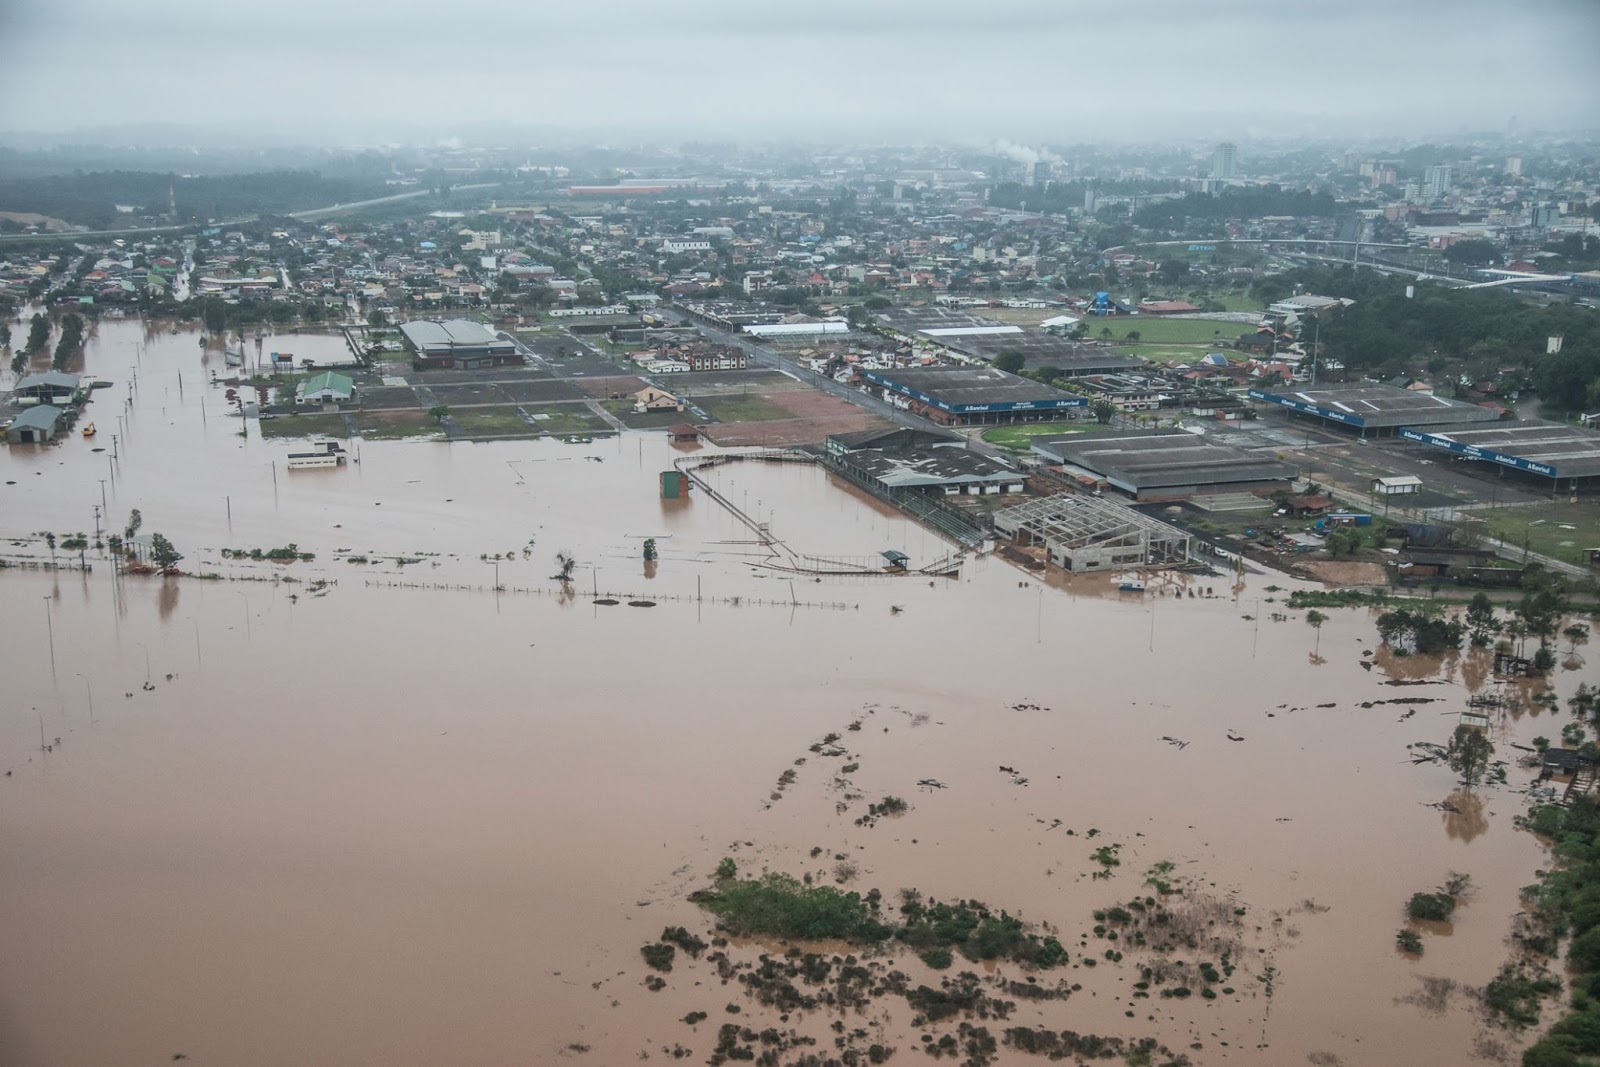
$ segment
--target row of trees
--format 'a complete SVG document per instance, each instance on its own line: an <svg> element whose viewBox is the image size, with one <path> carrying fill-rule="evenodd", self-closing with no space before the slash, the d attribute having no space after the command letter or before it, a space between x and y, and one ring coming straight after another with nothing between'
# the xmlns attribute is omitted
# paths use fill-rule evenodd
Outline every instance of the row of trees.
<svg viewBox="0 0 1600 1067"><path fill-rule="evenodd" d="M1565 637L1572 652L1591 635L1587 624L1568 621L1570 602L1566 581L1542 567L1530 566L1522 578L1523 597L1512 607L1509 617L1502 618L1485 592L1476 593L1460 618L1448 617L1433 606L1399 608L1379 614L1376 624L1380 638L1398 653L1436 655L1460 648L1465 638L1475 647L1484 647L1503 635L1512 651L1523 656L1529 638L1539 641L1532 661L1535 668L1546 672L1556 665L1557 637Z"/></svg>
<svg viewBox="0 0 1600 1067"><path fill-rule="evenodd" d="M1338 217L1349 210L1350 205L1340 205L1330 192L1292 191L1270 184L1262 187L1228 188L1219 193L1190 193L1179 199L1148 205L1134 213L1133 224L1150 229L1170 229L1189 219L1258 219L1265 216L1284 216L1328 218Z"/></svg>
<svg viewBox="0 0 1600 1067"><path fill-rule="evenodd" d="M31 358L47 346L51 330L50 320L45 314L35 313L30 320L28 336L22 348L13 352L10 368L14 376L21 378ZM10 344L10 330L6 326L5 343Z"/></svg>
<svg viewBox="0 0 1600 1067"><path fill-rule="evenodd" d="M82 346L85 328L85 321L82 316L75 313L69 313L62 318L62 330L53 355L52 365L55 370L64 371L72 358L78 354Z"/></svg>

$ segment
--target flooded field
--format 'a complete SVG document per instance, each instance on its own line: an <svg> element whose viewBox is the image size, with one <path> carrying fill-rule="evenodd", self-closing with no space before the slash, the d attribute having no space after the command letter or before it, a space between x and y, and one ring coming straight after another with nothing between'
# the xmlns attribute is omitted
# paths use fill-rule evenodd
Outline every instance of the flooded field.
<svg viewBox="0 0 1600 1067"><path fill-rule="evenodd" d="M1003 1033L1035 1026L1158 1044L1196 1064L1452 1065L1513 1054L1519 1039L1485 1024L1472 994L1504 961L1520 889L1548 859L1537 840L1513 827L1532 771L1462 794L1447 767L1412 763L1408 744L1447 741L1469 694L1496 688L1481 651L1439 661L1390 657L1365 611L1334 610L1318 632L1282 605L1290 580L1173 577L1144 595L1118 593L1107 575L1040 581L995 558L967 559L958 578L814 576L782 568L805 555L867 567L889 548L926 567L954 546L807 467L729 463L707 475L723 496L786 544L775 556L740 519L702 495L663 502L657 476L685 453L658 435L626 434L594 443L349 442L359 464L289 473L290 441L246 437L202 379L195 339L107 322L89 351L87 371L113 379L88 411L102 436L0 452L1 551L13 560L51 558L37 532L92 531L102 490L111 529L136 508L202 578L117 577L91 548L92 572L6 570L0 667L9 689L0 716L1 1063L50 1067L105 1063L346 1064L708 1062L721 1044L772 1049L776 1062L892 1049L898 1063L948 1034L966 1057L986 1028L998 1063L1044 1063ZM639 951L672 926L710 942L714 917L689 899L727 858L742 876L774 871L865 894L875 888L897 922L903 889L940 901L979 900L1059 939L1066 963L1033 972L1005 958L935 970L906 947L852 948L882 989L848 1005L765 1003L753 969L780 945L741 938L653 971ZM1457 870L1476 886L1450 923L1429 925L1420 959L1395 950L1406 899ZM944 1016L900 993L965 972L1006 1007ZM1110 909L1157 897L1196 944L1141 948ZM1532 711L1494 722L1499 759L1566 719ZM283 565L237 557L290 544L315 558ZM1584 666L1554 679L1561 697L1596 673ZM558 553L573 558L570 583L555 582Z"/></svg>

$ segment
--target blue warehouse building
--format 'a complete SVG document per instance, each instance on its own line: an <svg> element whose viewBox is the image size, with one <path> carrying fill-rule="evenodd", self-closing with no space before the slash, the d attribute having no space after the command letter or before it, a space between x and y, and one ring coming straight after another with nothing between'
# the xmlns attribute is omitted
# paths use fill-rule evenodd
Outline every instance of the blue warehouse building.
<svg viewBox="0 0 1600 1067"><path fill-rule="evenodd" d="M1373 385L1336 385L1301 389L1288 386L1270 390L1251 388L1248 395L1253 399L1273 404L1294 412L1314 417L1326 423L1355 430L1363 436L1397 433L1401 427L1443 426L1495 421L1500 417L1497 412L1473 404L1391 386Z"/></svg>
<svg viewBox="0 0 1600 1067"><path fill-rule="evenodd" d="M1482 425L1474 424L1425 428L1405 427L1399 431L1401 437L1447 451L1459 460L1481 462L1550 481L1552 489L1564 488L1575 489L1600 476L1600 434L1586 428L1540 420L1525 420Z"/></svg>
<svg viewBox="0 0 1600 1067"><path fill-rule="evenodd" d="M880 389L885 399L940 423L962 425L1000 423L1053 418L1076 418L1078 410L1088 406L1088 399L990 367L931 367L906 369L862 370L861 378Z"/></svg>

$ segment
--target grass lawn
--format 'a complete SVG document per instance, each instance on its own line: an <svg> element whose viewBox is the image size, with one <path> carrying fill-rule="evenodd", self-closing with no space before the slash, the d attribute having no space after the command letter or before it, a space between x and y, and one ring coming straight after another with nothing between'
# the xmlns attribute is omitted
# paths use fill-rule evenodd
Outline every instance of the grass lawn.
<svg viewBox="0 0 1600 1067"><path fill-rule="evenodd" d="M261 419L258 424L263 438L275 438L322 435L343 439L348 436L346 423L341 415L318 413L276 417Z"/></svg>
<svg viewBox="0 0 1600 1067"><path fill-rule="evenodd" d="M363 438L369 440L389 440L437 436L443 433L434 419L423 411L403 409L386 411L364 411L355 415L355 422Z"/></svg>
<svg viewBox="0 0 1600 1067"><path fill-rule="evenodd" d="M1007 324L1028 327L1035 327L1048 319L1064 314L1077 314L1069 309L1057 308L1000 308L971 308L973 314Z"/></svg>
<svg viewBox="0 0 1600 1067"><path fill-rule="evenodd" d="M602 407L620 420L623 424L631 429L663 428L681 421L689 421L689 416L685 413L674 411L652 411L637 413L631 400L606 400L601 402Z"/></svg>
<svg viewBox="0 0 1600 1067"><path fill-rule="evenodd" d="M1568 562L1587 565L1587 548L1600 547L1600 500L1581 500L1576 505L1563 501L1519 507L1505 507L1469 512L1472 518L1482 520L1465 522L1463 526L1468 531L1486 533L1510 544L1520 546L1525 543L1533 551Z"/></svg>
<svg viewBox="0 0 1600 1067"><path fill-rule="evenodd" d="M455 421L468 436L503 436L512 435L535 436L540 430L523 418L516 406L497 406L457 409L452 412Z"/></svg>
<svg viewBox="0 0 1600 1067"><path fill-rule="evenodd" d="M1131 330L1139 334L1139 343L1156 344L1210 344L1219 346L1231 342L1248 329L1244 324L1218 320L1167 318L1141 315L1136 317L1120 317L1097 324L1091 321L1090 338L1102 339L1101 329L1111 329L1113 340L1123 340Z"/></svg>
<svg viewBox="0 0 1600 1067"><path fill-rule="evenodd" d="M542 430L553 435L590 435L608 430L607 424L581 404L552 404L540 406L528 406L524 409L531 415L547 417L535 419L533 433Z"/></svg>
<svg viewBox="0 0 1600 1067"><path fill-rule="evenodd" d="M697 398L697 404L721 422L754 422L787 419L796 417L791 413L759 395L728 395L726 396Z"/></svg>
<svg viewBox="0 0 1600 1067"><path fill-rule="evenodd" d="M1210 297L1223 304L1228 312L1261 312L1265 309L1262 301L1244 294L1222 294Z"/></svg>
<svg viewBox="0 0 1600 1067"><path fill-rule="evenodd" d="M1092 421L1088 421L1015 424L994 427L984 431L981 436L985 442L1011 451L1028 452L1033 438L1059 436L1080 433L1088 433L1110 429Z"/></svg>

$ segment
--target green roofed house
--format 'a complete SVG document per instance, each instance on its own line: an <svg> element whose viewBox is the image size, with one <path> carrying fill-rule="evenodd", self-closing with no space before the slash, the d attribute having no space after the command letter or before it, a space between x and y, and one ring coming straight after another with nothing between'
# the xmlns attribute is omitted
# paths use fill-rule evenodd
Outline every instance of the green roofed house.
<svg viewBox="0 0 1600 1067"><path fill-rule="evenodd" d="M296 389L296 404L331 404L340 405L352 402L355 396L355 385L351 377L335 372L328 371L316 374L302 381Z"/></svg>
<svg viewBox="0 0 1600 1067"><path fill-rule="evenodd" d="M59 431L65 413L62 409L49 405L40 405L27 409L13 419L5 431L7 444L49 443Z"/></svg>

